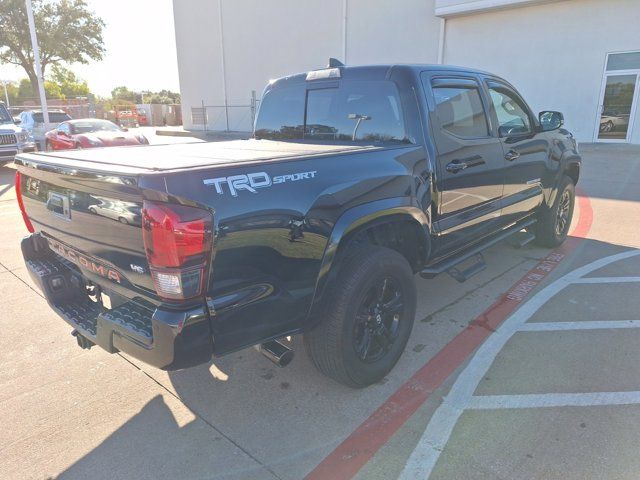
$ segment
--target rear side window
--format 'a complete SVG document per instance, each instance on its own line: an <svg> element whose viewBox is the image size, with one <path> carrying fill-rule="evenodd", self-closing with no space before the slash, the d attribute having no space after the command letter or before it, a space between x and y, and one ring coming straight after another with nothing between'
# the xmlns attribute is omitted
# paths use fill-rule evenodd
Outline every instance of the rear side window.
<svg viewBox="0 0 640 480"><path fill-rule="evenodd" d="M478 87L468 86L434 86L433 90L436 106L436 114L440 122L442 129L458 137L469 138L488 137L488 124Z"/></svg>
<svg viewBox="0 0 640 480"><path fill-rule="evenodd" d="M66 121L72 119L69 115L63 112L49 112L49 119L50 123L58 123ZM33 115L34 121L38 123L43 123L44 121L43 113L39 112L35 112Z"/></svg>

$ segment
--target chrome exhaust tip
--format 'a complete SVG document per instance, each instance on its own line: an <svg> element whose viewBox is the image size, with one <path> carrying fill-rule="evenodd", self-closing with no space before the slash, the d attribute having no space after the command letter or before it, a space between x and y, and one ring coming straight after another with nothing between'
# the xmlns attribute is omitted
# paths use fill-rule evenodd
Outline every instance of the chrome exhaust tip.
<svg viewBox="0 0 640 480"><path fill-rule="evenodd" d="M279 367L286 367L293 359L294 355L294 351L276 339L256 346L259 352Z"/></svg>

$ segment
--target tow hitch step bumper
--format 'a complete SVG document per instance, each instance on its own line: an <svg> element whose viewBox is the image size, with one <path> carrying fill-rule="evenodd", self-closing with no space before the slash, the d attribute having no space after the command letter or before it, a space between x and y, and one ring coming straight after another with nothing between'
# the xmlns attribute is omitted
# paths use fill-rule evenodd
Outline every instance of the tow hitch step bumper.
<svg viewBox="0 0 640 480"><path fill-rule="evenodd" d="M465 281L486 268L486 263L481 252L499 242L513 236L517 235L517 239L524 238L524 243L519 239L516 244L520 247L524 246L535 238L533 235L527 232L520 234L521 230L532 225L537 222L535 218L531 218L516 224L489 238L460 255L441 261L424 269L420 273L420 277L430 279L440 274L446 272L451 275L454 279L461 283ZM457 267L462 263L475 257L474 263L462 271Z"/></svg>

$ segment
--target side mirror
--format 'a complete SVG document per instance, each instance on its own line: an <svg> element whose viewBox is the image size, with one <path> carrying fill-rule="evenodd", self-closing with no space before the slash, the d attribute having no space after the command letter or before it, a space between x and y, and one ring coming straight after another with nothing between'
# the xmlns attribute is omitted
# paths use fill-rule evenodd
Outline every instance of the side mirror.
<svg viewBox="0 0 640 480"><path fill-rule="evenodd" d="M127 132L130 130L126 127L121 127L121 129L123 132Z"/></svg>
<svg viewBox="0 0 640 480"><path fill-rule="evenodd" d="M555 130L561 128L564 124L564 118L562 113L557 111L543 111L539 113L539 120L542 131L550 131Z"/></svg>
<svg viewBox="0 0 640 480"><path fill-rule="evenodd" d="M61 136L66 136L64 137L68 136L66 132L62 130L57 130L56 133Z"/></svg>

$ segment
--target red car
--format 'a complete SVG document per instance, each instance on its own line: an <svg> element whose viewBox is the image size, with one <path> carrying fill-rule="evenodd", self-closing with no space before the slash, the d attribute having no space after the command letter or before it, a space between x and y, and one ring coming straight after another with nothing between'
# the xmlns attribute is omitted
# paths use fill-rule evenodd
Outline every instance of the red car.
<svg viewBox="0 0 640 480"><path fill-rule="evenodd" d="M55 129L50 131L45 134L45 146L47 151L87 148L114 146L137 145L147 145L149 142L143 135L131 133L125 128L121 128L112 122L106 120L92 119L75 119L60 123Z"/></svg>

